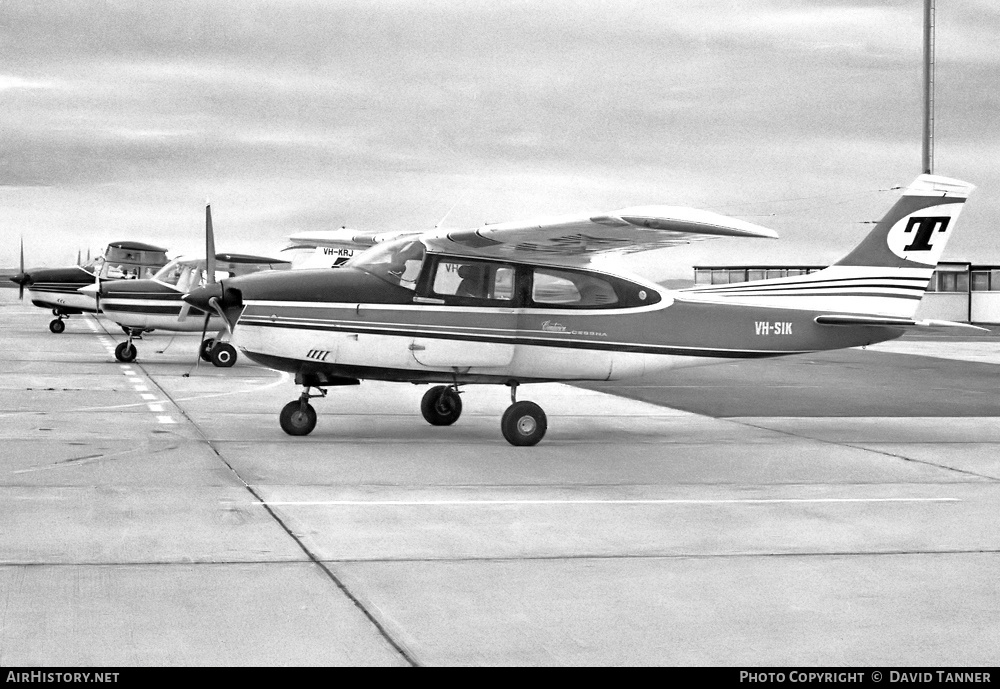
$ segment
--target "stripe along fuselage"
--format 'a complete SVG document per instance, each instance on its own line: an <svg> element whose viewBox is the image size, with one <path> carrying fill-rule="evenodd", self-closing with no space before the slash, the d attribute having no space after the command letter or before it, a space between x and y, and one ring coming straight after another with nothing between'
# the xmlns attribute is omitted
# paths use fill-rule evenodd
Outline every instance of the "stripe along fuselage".
<svg viewBox="0 0 1000 689"><path fill-rule="evenodd" d="M233 341L252 358L266 365L298 374L302 380L346 378L436 382L522 382L626 379L677 366L707 364L719 359L766 357L870 344L900 336L902 328L870 327L831 330L814 322L820 311L714 303L697 293L673 292L652 283L591 270L491 260L427 253L416 281L396 284L376 273L357 268L252 276L225 282L228 298L238 291L243 307ZM484 275L479 295L459 292L456 279L461 270Z"/></svg>

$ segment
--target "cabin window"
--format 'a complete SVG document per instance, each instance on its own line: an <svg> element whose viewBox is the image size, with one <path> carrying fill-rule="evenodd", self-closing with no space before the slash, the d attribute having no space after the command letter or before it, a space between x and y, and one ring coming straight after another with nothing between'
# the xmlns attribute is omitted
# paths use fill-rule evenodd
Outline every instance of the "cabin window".
<svg viewBox="0 0 1000 689"><path fill-rule="evenodd" d="M432 284L432 290L436 295L478 299L510 301L514 296L514 268L508 265L474 261L440 260L436 267Z"/></svg>
<svg viewBox="0 0 1000 689"><path fill-rule="evenodd" d="M532 299L536 304L558 306L591 307L599 308L618 304L618 296L609 282L597 276L545 268L535 268L532 286Z"/></svg>

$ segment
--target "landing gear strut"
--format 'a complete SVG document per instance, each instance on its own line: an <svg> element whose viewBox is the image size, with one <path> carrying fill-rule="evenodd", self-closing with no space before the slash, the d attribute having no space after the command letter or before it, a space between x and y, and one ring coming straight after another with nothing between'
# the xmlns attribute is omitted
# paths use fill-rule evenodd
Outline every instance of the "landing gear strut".
<svg viewBox="0 0 1000 689"><path fill-rule="evenodd" d="M321 388L316 388L320 394L309 394L310 386L305 386L298 400L290 402L284 406L280 413L279 420L281 427L287 434L297 436L308 435L315 427L317 420L317 415L313 407L307 401L312 398L321 398L326 396L326 391Z"/></svg>
<svg viewBox="0 0 1000 689"><path fill-rule="evenodd" d="M463 411L457 383L450 386L436 386L427 391L424 395L421 402L421 412L426 421L432 425L439 426L451 425L457 421Z"/></svg>
<svg viewBox="0 0 1000 689"><path fill-rule="evenodd" d="M532 446L538 443L545 435L547 428L547 417L539 405L529 401L516 402L516 390L518 383L510 382L512 403L505 411L501 419L501 430L504 437L510 444L517 446Z"/></svg>

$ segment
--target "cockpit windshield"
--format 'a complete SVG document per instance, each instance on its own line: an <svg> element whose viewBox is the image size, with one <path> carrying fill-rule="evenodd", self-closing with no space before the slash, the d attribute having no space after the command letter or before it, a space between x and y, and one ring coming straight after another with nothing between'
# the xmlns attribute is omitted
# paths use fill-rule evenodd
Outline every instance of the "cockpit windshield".
<svg viewBox="0 0 1000 689"><path fill-rule="evenodd" d="M344 266L358 269L391 283L414 291L424 258L425 248L421 241L410 238L404 238L374 246L351 258Z"/></svg>
<svg viewBox="0 0 1000 689"><path fill-rule="evenodd" d="M205 270L204 261L196 261L176 259L161 268L152 278L158 281L173 286L183 291L188 291L205 284Z"/></svg>

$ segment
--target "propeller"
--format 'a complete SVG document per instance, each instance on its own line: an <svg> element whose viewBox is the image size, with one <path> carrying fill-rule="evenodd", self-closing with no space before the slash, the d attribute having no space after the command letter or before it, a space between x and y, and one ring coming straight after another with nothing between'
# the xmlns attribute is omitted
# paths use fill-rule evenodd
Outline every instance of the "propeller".
<svg viewBox="0 0 1000 689"><path fill-rule="evenodd" d="M20 242L20 263L19 272L9 279L19 285L19 300L23 300L24 289L27 284L31 283L31 279L29 275L25 273L24 263L23 236L22 234Z"/></svg>
<svg viewBox="0 0 1000 689"><path fill-rule="evenodd" d="M215 284L216 257L215 252L214 233L212 221L210 204L206 203L206 221L205 225L206 245L206 265L205 269L206 277L206 284L210 285ZM178 317L179 322L185 321L190 312L191 304L186 301L181 308ZM204 340L204 331L201 339ZM206 316L206 328L207 326L207 320L208 316Z"/></svg>
<svg viewBox="0 0 1000 689"><path fill-rule="evenodd" d="M205 234L206 238L206 262L205 266L206 280L206 288L215 285L216 257L215 251L214 232L212 221L210 204L206 202ZM207 305L212 309L206 309L199 345L199 349L196 359L195 370L200 366L201 356L201 347L205 340L210 319L213 310L223 318L227 330L232 335L232 329L217 297L213 296L208 299ZM192 305L188 299L184 298L184 302L178 318L181 322L188 316ZM190 373L183 374L188 378ZM198 306L203 307L199 302Z"/></svg>

